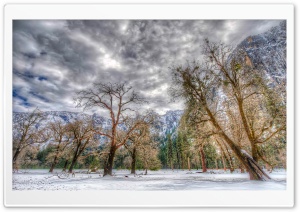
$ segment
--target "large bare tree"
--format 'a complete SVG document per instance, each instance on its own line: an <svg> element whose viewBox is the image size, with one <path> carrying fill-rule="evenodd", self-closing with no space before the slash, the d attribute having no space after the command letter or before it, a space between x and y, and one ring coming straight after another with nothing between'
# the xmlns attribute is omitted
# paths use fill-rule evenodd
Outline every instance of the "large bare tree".
<svg viewBox="0 0 300 212"><path fill-rule="evenodd" d="M77 107L82 107L86 109L97 107L105 111L110 116L111 122L111 126L110 130L99 129L94 132L99 135L104 136L108 139L110 143L109 152L107 159L104 166L104 175L112 175L112 171L115 154L116 150L125 144L132 132L142 123L138 122L128 128L122 130L118 129L121 125L125 124L128 119L129 113L134 111L133 106L137 104L141 104L145 102L132 88L127 86L123 83L119 84L105 83L95 83L92 88L83 90L77 93L77 97L75 98Z"/></svg>

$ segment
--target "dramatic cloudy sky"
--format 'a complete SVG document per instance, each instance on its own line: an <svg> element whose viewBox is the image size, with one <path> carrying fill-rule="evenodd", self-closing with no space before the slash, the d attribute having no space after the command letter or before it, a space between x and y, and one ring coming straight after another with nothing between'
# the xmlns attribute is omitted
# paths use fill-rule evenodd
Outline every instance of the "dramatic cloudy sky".
<svg viewBox="0 0 300 212"><path fill-rule="evenodd" d="M186 61L200 58L201 51L199 47L204 38L216 41L222 41L228 44L235 45L250 35L254 35L264 32L273 26L278 25L280 21L243 20L166 21L96 21L67 21L61 20L45 21L22 20L13 22L13 111L29 111L36 107L46 111L83 111L75 107L73 99L75 92L92 86L92 82L127 82L142 96L146 97L150 103L141 108L151 108L162 115L168 110L183 109L182 102L170 103L170 98L167 91L169 87L171 79L168 67L172 64L180 64ZM86 111L91 113L96 111Z"/></svg>

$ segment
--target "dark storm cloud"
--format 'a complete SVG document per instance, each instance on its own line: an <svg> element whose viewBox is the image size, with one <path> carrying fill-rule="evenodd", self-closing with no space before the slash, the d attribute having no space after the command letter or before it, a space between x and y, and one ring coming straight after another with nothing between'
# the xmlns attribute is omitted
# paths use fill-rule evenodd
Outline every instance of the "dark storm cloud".
<svg viewBox="0 0 300 212"><path fill-rule="evenodd" d="M169 103L168 89L171 81L168 67L175 64L181 64L188 60L192 60L201 58L200 46L204 38L208 38L214 41L222 41L228 44L236 45L248 36L261 33L278 24L280 21L246 20L204 20L140 21L115 20L109 21L62 21L52 20L43 21L23 20L13 22L13 89L14 111L26 111L35 107L45 110L59 110L76 111L72 98L77 91L91 86L93 82L103 81L108 82L127 82L151 103L142 107L155 109L158 113L163 113L169 110L182 109L182 103Z"/></svg>

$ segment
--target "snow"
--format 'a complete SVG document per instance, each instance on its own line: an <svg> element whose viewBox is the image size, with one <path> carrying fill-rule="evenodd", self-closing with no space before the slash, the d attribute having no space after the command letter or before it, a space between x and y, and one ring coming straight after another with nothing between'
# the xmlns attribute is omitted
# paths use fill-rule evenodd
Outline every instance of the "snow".
<svg viewBox="0 0 300 212"><path fill-rule="evenodd" d="M13 190L43 190L47 191L64 190L68 191L79 190L137 190L141 191L170 190L168 191L177 190L286 190L286 170L278 169L270 173L271 181L250 181L247 173L240 173L236 171L232 173L222 170L210 170L206 173L201 173L201 170L173 170L148 171L148 175L143 175L143 171L137 171L137 175L131 175L128 170L114 170L114 176L108 176L102 177L102 175L98 173L87 174L86 170L75 170L75 177L61 175L61 170L55 170L53 174L47 172L49 170L21 170L17 173L13 173L12 186L13 184Z"/></svg>

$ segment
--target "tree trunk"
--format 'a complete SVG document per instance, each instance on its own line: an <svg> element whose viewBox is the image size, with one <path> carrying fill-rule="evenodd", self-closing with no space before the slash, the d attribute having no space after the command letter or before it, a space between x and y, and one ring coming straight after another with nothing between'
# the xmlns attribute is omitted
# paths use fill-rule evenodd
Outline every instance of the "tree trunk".
<svg viewBox="0 0 300 212"><path fill-rule="evenodd" d="M230 172L232 173L234 170L234 164L230 153L226 145L225 146L224 144L227 155L227 159L229 163L230 167Z"/></svg>
<svg viewBox="0 0 300 212"><path fill-rule="evenodd" d="M72 173L74 166L78 158L77 154L76 156L75 154L72 160L71 164L68 171L70 173Z"/></svg>
<svg viewBox="0 0 300 212"><path fill-rule="evenodd" d="M55 157L51 165L49 172L52 173L57 163L57 158L58 158L56 154Z"/></svg>
<svg viewBox="0 0 300 212"><path fill-rule="evenodd" d="M245 173L244 167L243 166L241 162L239 166L240 167L241 173Z"/></svg>
<svg viewBox="0 0 300 212"><path fill-rule="evenodd" d="M226 171L226 163L223 151L221 155L222 160L222 164L223 164L224 171Z"/></svg>
<svg viewBox="0 0 300 212"><path fill-rule="evenodd" d="M111 146L109 155L107 160L104 166L104 172L103 176L110 175L112 175L112 171L114 159L115 154L116 150L116 146Z"/></svg>
<svg viewBox="0 0 300 212"><path fill-rule="evenodd" d="M239 148L224 132L213 115L210 110L206 107L206 110L208 114L211 119L212 123L220 133L220 135L232 150L239 160L247 170L248 171L250 176L250 180L265 180L265 178L270 179L270 178L249 155L244 151Z"/></svg>
<svg viewBox="0 0 300 212"><path fill-rule="evenodd" d="M177 158L177 168L180 169L180 158L178 150L176 154Z"/></svg>
<svg viewBox="0 0 300 212"><path fill-rule="evenodd" d="M218 166L218 162L216 157L215 162L215 168L218 169L219 167Z"/></svg>
<svg viewBox="0 0 300 212"><path fill-rule="evenodd" d="M241 151L241 152L244 157L245 162L246 160L246 168L249 173L250 177L250 180L260 180L271 179L263 170L258 164L257 162L253 160L253 159L247 152L243 151Z"/></svg>
<svg viewBox="0 0 300 212"><path fill-rule="evenodd" d="M68 163L68 160L66 160L63 168L63 171L66 171Z"/></svg>
<svg viewBox="0 0 300 212"><path fill-rule="evenodd" d="M16 150L13 157L13 163L15 164L21 151L20 150L19 148L17 149Z"/></svg>
<svg viewBox="0 0 300 212"><path fill-rule="evenodd" d="M56 153L53 161L50 168L49 172L51 172L52 173L54 168L55 168L56 165L58 161L58 155L59 155L61 140L58 144L57 148L56 149Z"/></svg>
<svg viewBox="0 0 300 212"><path fill-rule="evenodd" d="M190 171L191 170L190 163L190 157L188 157L188 170Z"/></svg>
<svg viewBox="0 0 300 212"><path fill-rule="evenodd" d="M132 156L131 169L131 174L136 174L136 148L134 147L132 152Z"/></svg>
<svg viewBox="0 0 300 212"><path fill-rule="evenodd" d="M202 144L200 147L201 162L202 168L202 172L207 172L206 162L205 155Z"/></svg>
<svg viewBox="0 0 300 212"><path fill-rule="evenodd" d="M184 169L184 160L182 155L181 162L181 169Z"/></svg>
<svg viewBox="0 0 300 212"><path fill-rule="evenodd" d="M258 150L256 144L251 143L252 157L254 161L258 162L259 157Z"/></svg>

